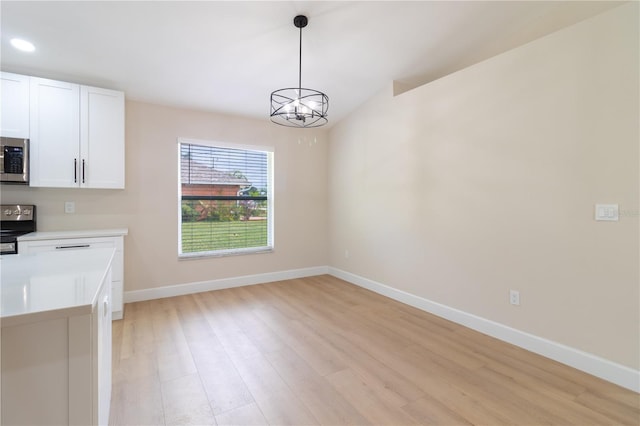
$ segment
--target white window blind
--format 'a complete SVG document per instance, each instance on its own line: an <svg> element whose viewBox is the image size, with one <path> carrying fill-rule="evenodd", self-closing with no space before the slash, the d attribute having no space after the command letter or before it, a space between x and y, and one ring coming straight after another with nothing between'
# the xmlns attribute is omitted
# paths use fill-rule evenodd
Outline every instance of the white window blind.
<svg viewBox="0 0 640 426"><path fill-rule="evenodd" d="M179 146L180 164L180 224L179 255L186 257L192 256L232 254L267 250L272 248L272 211L270 199L271 189L271 152L248 149L238 149L225 146L204 145L180 142Z"/></svg>

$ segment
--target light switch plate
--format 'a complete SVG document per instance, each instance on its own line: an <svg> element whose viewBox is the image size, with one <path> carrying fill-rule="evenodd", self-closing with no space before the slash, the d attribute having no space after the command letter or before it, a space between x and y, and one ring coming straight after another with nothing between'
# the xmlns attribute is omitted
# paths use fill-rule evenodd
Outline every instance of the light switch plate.
<svg viewBox="0 0 640 426"><path fill-rule="evenodd" d="M619 221L619 204L595 204L595 221Z"/></svg>

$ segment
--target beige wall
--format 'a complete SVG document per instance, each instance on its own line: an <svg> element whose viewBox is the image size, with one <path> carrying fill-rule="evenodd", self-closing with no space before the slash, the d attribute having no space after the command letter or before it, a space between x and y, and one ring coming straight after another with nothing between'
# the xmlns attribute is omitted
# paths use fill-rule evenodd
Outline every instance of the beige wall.
<svg viewBox="0 0 640 426"><path fill-rule="evenodd" d="M125 291L136 290L240 276L328 265L326 212L327 150L326 131L288 129L273 124L266 120L251 120L224 115L184 110L128 101L126 105L126 190L102 190L31 188L2 186L2 202L35 203L38 208L38 230L97 229L115 227L129 227L129 234L125 239ZM177 252L178 228L177 141L180 137L275 147L274 161L275 213L275 250L271 253L178 261ZM76 214L64 214L64 201L76 201Z"/></svg>
<svg viewBox="0 0 640 426"><path fill-rule="evenodd" d="M613 361L636 369L640 368L639 251L639 189L638 4L634 2L393 98L391 85L331 130L329 153L329 197L330 265L393 287ZM594 222L595 203L619 203L622 213L619 223ZM508 289L520 290L521 307L508 304Z"/></svg>
<svg viewBox="0 0 640 426"><path fill-rule="evenodd" d="M627 5L394 98L390 86L330 131L296 131L260 121L127 101L126 190L75 190L2 187L2 202L32 202L39 206L39 230L59 230L128 227L131 234L125 239L125 291L317 266L330 265L423 297L639 369L639 279L638 50L638 3ZM276 250L269 254L177 261L177 145L178 136L275 147ZM619 203L624 215L618 223L594 222L593 205L599 203ZM511 307L506 299L510 288L521 291L522 306ZM64 201L76 201L76 215L64 214Z"/></svg>

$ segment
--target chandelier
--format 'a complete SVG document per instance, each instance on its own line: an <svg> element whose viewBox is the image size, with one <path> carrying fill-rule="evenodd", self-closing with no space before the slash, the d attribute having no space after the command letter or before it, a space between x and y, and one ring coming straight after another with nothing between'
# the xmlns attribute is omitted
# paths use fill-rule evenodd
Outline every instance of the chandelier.
<svg viewBox="0 0 640 426"><path fill-rule="evenodd" d="M303 15L298 15L293 20L294 26L300 29L299 42L299 79L297 88L286 88L277 90L271 93L271 108L270 117L271 121L277 124L289 127L298 127L302 128L317 127L327 124L328 96L321 92L313 89L303 88L301 83L302 49L302 28L306 27L308 23L307 17Z"/></svg>

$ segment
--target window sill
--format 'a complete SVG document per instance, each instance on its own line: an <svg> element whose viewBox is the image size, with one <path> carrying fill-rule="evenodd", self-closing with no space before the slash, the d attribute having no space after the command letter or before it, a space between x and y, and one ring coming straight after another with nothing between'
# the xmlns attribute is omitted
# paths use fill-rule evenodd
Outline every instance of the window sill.
<svg viewBox="0 0 640 426"><path fill-rule="evenodd" d="M191 260L209 258L215 258L232 256L249 255L256 254L271 253L274 251L273 247L258 247L260 248L230 250L213 252L209 252L187 253L178 255L178 261L187 260Z"/></svg>

